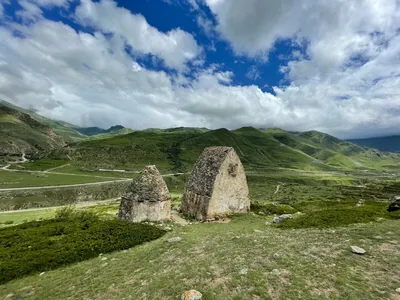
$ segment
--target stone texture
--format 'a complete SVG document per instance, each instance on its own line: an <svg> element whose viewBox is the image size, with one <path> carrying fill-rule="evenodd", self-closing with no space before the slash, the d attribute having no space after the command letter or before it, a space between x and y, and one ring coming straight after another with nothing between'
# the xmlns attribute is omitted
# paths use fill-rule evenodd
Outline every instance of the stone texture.
<svg viewBox="0 0 400 300"><path fill-rule="evenodd" d="M292 218L292 214L284 214L276 217L274 217L273 222L274 223L278 223L284 220Z"/></svg>
<svg viewBox="0 0 400 300"><path fill-rule="evenodd" d="M205 149L197 161L185 187L182 203L182 213L200 220L214 219L215 217L233 213L241 213L248 212L250 207L250 201L248 188L245 174L243 166L239 158L233 148L229 147L210 147Z"/></svg>
<svg viewBox="0 0 400 300"><path fill-rule="evenodd" d="M183 240L182 239L181 237L175 237L167 239L167 242L171 243L175 242L179 242Z"/></svg>
<svg viewBox="0 0 400 300"><path fill-rule="evenodd" d="M391 212L400 210L400 196L396 196L391 199L391 203L389 205L387 209L387 211Z"/></svg>
<svg viewBox="0 0 400 300"><path fill-rule="evenodd" d="M171 197L166 184L160 173L155 166L146 166L141 172L138 177L134 179L128 188L126 194L122 196L118 215L118 219L135 222L140 222L145 220L156 221L170 220L171 206Z"/></svg>
<svg viewBox="0 0 400 300"><path fill-rule="evenodd" d="M202 299L202 295L199 291L193 290L189 290L184 292L181 299L184 300L200 300Z"/></svg>
<svg viewBox="0 0 400 300"><path fill-rule="evenodd" d="M362 255L366 253L366 249L365 251L364 249L357 246L350 246L351 248L351 250L353 253Z"/></svg>

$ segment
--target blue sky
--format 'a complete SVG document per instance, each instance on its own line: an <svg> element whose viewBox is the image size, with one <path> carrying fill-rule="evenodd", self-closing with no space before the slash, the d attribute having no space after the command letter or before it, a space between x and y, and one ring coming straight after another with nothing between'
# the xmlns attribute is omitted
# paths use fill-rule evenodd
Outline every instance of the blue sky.
<svg viewBox="0 0 400 300"><path fill-rule="evenodd" d="M191 126L214 128L226 127L231 129L243 126L272 127L300 131L316 129L344 138L363 137L399 134L400 116L400 39L399 35L400 21L399 1L393 0L328 1L288 0L144 0L124 1L102 0L1 0L0 5L0 98L27 108L31 108L48 117L67 121L78 125L108 127L117 123L132 128Z"/></svg>

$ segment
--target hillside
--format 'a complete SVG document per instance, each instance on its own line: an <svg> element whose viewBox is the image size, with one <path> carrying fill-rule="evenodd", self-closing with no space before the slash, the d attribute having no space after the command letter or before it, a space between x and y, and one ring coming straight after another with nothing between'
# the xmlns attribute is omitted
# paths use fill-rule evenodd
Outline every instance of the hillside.
<svg viewBox="0 0 400 300"><path fill-rule="evenodd" d="M31 116L7 106L0 104L0 155L19 155L22 153L32 153L45 150L54 149L65 145L63 138L55 133L51 128L30 117Z"/></svg>
<svg viewBox="0 0 400 300"><path fill-rule="evenodd" d="M116 135L121 134L125 134L133 131L132 129L126 128L121 125L114 125L116 126L112 126L108 129L105 129L97 127L76 127L75 130L87 136L94 136L104 134Z"/></svg>
<svg viewBox="0 0 400 300"><path fill-rule="evenodd" d="M16 111L29 115L33 119L49 127L57 134L63 137L65 142L69 142L78 141L86 138L87 137L76 130L79 127L63 121L52 120L44 117L36 113L26 109L17 106L3 100L0 100L0 106L5 106L10 108Z"/></svg>
<svg viewBox="0 0 400 300"><path fill-rule="evenodd" d="M356 139L352 139L348 141L355 144L356 144L363 147L368 147L376 149L381 151L394 152L400 152L400 135L396 135L398 136L376 137L378 138Z"/></svg>
<svg viewBox="0 0 400 300"><path fill-rule="evenodd" d="M385 169L400 168L399 161L400 155L380 152L373 149L366 149L338 139L329 135L315 131L302 133L291 133L278 129L259 130L252 127L244 127L233 131L222 129L205 131L201 130L194 130L190 128L177 130L150 130L140 131L108 138L87 140L73 144L63 149L55 151L51 154L52 158L61 158L65 159L67 154L74 160L79 161L89 167L117 167L126 169L133 168L139 168L147 164L155 164L161 168L176 171L189 171L204 148L213 145L229 146L234 147L249 172L254 171L281 168L289 168L305 170L366 169L370 168Z"/></svg>

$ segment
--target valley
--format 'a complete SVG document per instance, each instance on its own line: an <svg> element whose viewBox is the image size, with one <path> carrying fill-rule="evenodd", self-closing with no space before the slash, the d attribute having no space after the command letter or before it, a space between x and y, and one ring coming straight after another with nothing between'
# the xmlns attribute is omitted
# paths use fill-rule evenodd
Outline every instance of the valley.
<svg viewBox="0 0 400 300"><path fill-rule="evenodd" d="M60 239L69 239L76 232L62 231L82 224L115 223L121 197L142 168L147 165L156 165L169 189L173 214L184 220L180 224L172 221L151 224L165 231L158 239L134 246L126 245L108 250L100 255L91 252L73 260L74 264L60 262L60 266L38 271L26 270L26 275L10 280L6 278L0 286L0 297L7 299L80 299L82 295L87 299L177 299L184 290L194 288L202 292L205 299L396 299L399 279L400 243L399 211L387 212L388 201L400 195L400 154L362 147L317 131L294 133L275 128L265 129L245 127L234 130L195 128L152 129L140 131L123 130L112 132L80 131L73 125L52 121L36 115L43 123L20 123L20 114L3 110L19 118L1 117L1 135L6 138L1 149L0 192L0 231L32 224L54 224L58 235L50 237L51 243ZM232 215L220 222L201 222L183 219L180 210L184 188L190 172L203 149L209 146L228 146L234 148L244 166L251 199L250 214ZM273 223L274 216L291 213L294 218L278 224ZM63 211L73 207L77 215L54 221ZM350 245L358 245L368 252L361 257L351 253ZM165 240L180 236L181 242L170 243ZM32 130L35 143L29 138ZM64 222L63 229L56 222Z"/></svg>

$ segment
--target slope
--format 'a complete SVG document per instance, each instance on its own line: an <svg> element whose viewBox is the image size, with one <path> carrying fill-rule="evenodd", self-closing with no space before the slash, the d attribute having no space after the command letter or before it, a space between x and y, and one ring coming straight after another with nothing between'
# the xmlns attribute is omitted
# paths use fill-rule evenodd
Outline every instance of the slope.
<svg viewBox="0 0 400 300"><path fill-rule="evenodd" d="M65 144L63 138L55 133L51 128L33 119L27 114L13 109L13 108L0 104L0 151L1 155L17 155L23 153L32 153L57 148L62 146Z"/></svg>
<svg viewBox="0 0 400 300"><path fill-rule="evenodd" d="M6 101L0 99L0 105L8 107L12 109L28 115L33 119L49 127L57 134L63 137L66 142L71 142L85 139L87 137L80 133L75 129L79 127L63 121L52 120L44 117L29 110L21 108Z"/></svg>

